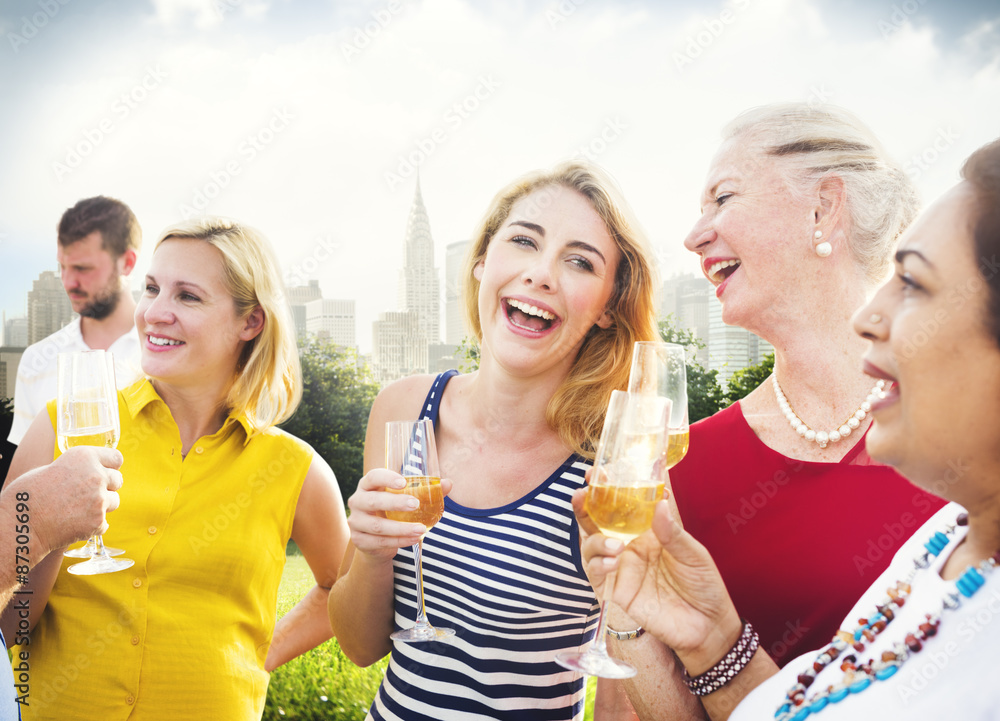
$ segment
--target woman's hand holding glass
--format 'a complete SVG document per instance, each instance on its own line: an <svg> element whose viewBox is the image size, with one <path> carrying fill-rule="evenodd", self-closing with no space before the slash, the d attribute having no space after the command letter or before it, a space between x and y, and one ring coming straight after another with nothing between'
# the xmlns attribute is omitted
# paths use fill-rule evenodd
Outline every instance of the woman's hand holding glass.
<svg viewBox="0 0 1000 721"><path fill-rule="evenodd" d="M402 514L414 510L419 504L418 499L400 492L406 487L406 480L401 474L382 468L370 470L360 481L357 489L347 502L350 510L348 522L351 532L351 540L357 551L372 557L391 562L398 548L414 545L428 530L424 524L390 519L388 514ZM442 478L441 485L444 495L451 489L451 482Z"/></svg>
<svg viewBox="0 0 1000 721"><path fill-rule="evenodd" d="M602 588L607 577L614 576L614 584L610 598L632 619L657 639L676 651L692 676L709 668L731 648L741 628L741 623L718 571L708 551L680 526L667 500L658 501L653 514L651 530L642 534L626 545L621 540L603 535L586 509L586 488L574 493L573 504L580 527L584 567L594 588Z"/></svg>

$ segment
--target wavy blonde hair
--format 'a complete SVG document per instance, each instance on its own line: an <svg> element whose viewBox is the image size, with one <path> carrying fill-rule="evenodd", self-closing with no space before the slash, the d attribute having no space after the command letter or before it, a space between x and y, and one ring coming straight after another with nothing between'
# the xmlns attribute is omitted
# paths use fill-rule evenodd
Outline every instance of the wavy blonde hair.
<svg viewBox="0 0 1000 721"><path fill-rule="evenodd" d="M626 388L634 342L658 340L655 300L658 278L648 241L616 184L595 165L579 161L568 161L548 171L536 171L513 182L495 196L473 238L463 268L463 297L468 324L477 342L482 342L482 331L478 306L480 283L474 276L474 269L485 257L491 240L507 218L513 205L521 198L545 187L563 186L583 195L602 219L619 252L615 281L608 307L613 322L607 330L594 325L586 335L570 373L551 398L546 409L546 420L569 448L588 459L593 457L612 390Z"/></svg>
<svg viewBox="0 0 1000 721"><path fill-rule="evenodd" d="M805 192L828 176L836 176L843 180L846 200L845 209L848 218L847 239L855 260L872 284L883 282L892 263L892 251L901 233L915 219L920 207L919 197L912 181L886 151L870 129L850 112L832 105L816 106L805 103L780 103L753 108L739 115L723 129L724 140L736 139L753 143L759 151L776 162L791 192Z"/></svg>
<svg viewBox="0 0 1000 721"><path fill-rule="evenodd" d="M262 331L244 345L225 404L232 413L245 415L256 434L286 420L293 414L301 399L302 391L301 369L294 334L294 326L284 292L283 282L278 274L279 264L270 244L264 236L252 228L224 218L208 217L178 223L163 231L154 248L171 239L189 239L206 241L221 253L223 261L223 282L234 303L237 316L245 320L258 306L263 311L264 319Z"/></svg>

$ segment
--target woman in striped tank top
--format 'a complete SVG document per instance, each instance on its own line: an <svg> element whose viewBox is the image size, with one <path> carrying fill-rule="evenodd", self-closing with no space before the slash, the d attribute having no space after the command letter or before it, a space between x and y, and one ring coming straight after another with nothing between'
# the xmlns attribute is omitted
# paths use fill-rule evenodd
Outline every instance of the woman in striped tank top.
<svg viewBox="0 0 1000 721"><path fill-rule="evenodd" d="M584 678L555 664L556 653L585 648L596 628L597 602L581 565L577 527L570 503L572 492L583 485L612 389L626 387L633 343L656 338L654 300L655 274L647 242L614 184L597 168L575 161L519 179L495 197L471 244L462 282L470 327L480 344L480 368L473 373L406 377L382 390L370 414L365 451L366 474L349 502L352 542L329 604L331 622L345 654L364 667L392 653L386 675L370 709L369 718L439 721L457 719L583 719L585 695ZM421 525L387 520L384 510L407 510L408 496L385 493L383 488L403 485L401 476L383 469L385 422L433 418L447 499L443 518L423 538L423 573L426 608L431 623L456 629L456 636L439 642L392 643L389 633L412 624L416 614L412 546L425 529Z"/></svg>

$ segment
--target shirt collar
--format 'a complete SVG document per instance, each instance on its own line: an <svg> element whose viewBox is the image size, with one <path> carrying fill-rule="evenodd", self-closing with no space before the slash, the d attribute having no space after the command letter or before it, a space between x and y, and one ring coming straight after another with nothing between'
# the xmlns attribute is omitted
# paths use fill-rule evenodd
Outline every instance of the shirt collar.
<svg viewBox="0 0 1000 721"><path fill-rule="evenodd" d="M166 404L158 394L149 378L143 378L122 391L126 406L130 415L134 420L148 404L155 402L162 404L163 408L167 409ZM224 435L231 426L235 424L241 426L244 432L243 446L247 444L253 434L253 428L245 414L236 415L230 412L219 431L214 435Z"/></svg>

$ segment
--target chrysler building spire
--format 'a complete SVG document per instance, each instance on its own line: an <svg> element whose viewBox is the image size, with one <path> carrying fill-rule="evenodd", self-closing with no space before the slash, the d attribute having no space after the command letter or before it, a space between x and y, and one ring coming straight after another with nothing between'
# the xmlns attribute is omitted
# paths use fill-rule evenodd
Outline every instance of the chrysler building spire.
<svg viewBox="0 0 1000 721"><path fill-rule="evenodd" d="M399 288L399 306L402 311L415 311L426 334L427 342L433 344L440 342L440 294L438 272L434 265L434 248L428 216L422 197L418 172L415 193L408 218L404 246L404 257Z"/></svg>

